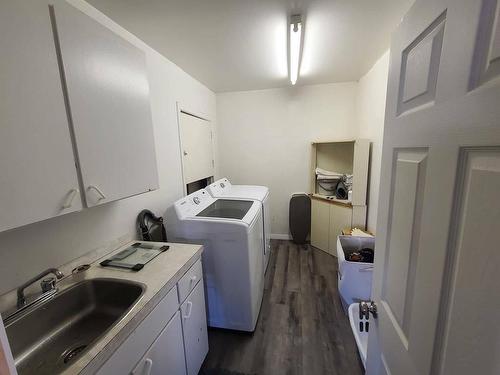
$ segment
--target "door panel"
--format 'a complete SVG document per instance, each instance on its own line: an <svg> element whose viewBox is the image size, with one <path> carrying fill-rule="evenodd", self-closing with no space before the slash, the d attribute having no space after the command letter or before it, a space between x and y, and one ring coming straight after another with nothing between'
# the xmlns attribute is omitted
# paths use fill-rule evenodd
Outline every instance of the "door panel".
<svg viewBox="0 0 500 375"><path fill-rule="evenodd" d="M500 24L499 20L500 16L500 1L496 0L483 0L481 12L481 17L482 21L479 26L471 74L470 88L474 89L483 84L497 77L500 73Z"/></svg>
<svg viewBox="0 0 500 375"><path fill-rule="evenodd" d="M184 177L185 184L200 180L214 175L214 164L212 142L211 126L210 122L188 114L181 112L179 116L183 167Z"/></svg>
<svg viewBox="0 0 500 375"><path fill-rule="evenodd" d="M498 198L493 191L500 191L498 156L500 144L500 83L495 70L498 33L498 5L496 0L417 0L393 35L391 52L385 122L377 230L375 267L372 295L379 308L378 318L370 327L367 374L443 374L498 373L498 352L494 353L492 347L498 348L499 331L492 327L491 311L485 307L488 303L495 311L498 301L488 301L487 285L498 285L498 276L489 268L499 264L498 252L490 252L500 220ZM488 50L485 64L478 58Z"/></svg>
<svg viewBox="0 0 500 375"><path fill-rule="evenodd" d="M76 168L53 35L48 2L37 0L24 1L1 1L0 6L0 48L2 55L0 62L0 198L1 205L0 231L17 227L63 214L80 210L82 205Z"/></svg>
<svg viewBox="0 0 500 375"><path fill-rule="evenodd" d="M153 190L158 188L158 180L149 95L149 86L144 52L87 15L65 2L57 1L54 9L61 54L78 157L84 187L87 206L93 206Z"/></svg>
<svg viewBox="0 0 500 375"><path fill-rule="evenodd" d="M500 359L497 354L500 334L500 326L491 312L500 310L500 300L492 295L492 289L500 284L500 274L498 270L500 263L500 254L498 250L498 234L500 230L500 201L497 196L500 189L500 148L462 149L459 167L458 186L456 200L456 218L451 229L450 249L446 275L446 307L443 314L447 318L443 321L438 337L443 338L438 347L442 348L441 356L437 362L441 362L441 371L445 374L480 374L491 375L500 373Z"/></svg>
<svg viewBox="0 0 500 375"><path fill-rule="evenodd" d="M418 257L418 243L422 204L421 198L424 192L427 150L417 151L408 151L398 150L395 155L395 166L393 174L393 193L391 197L391 220L388 230L389 239L386 254L386 273L381 295L382 306L397 324L403 341L408 341L409 327L411 315L412 296L414 288L416 265Z"/></svg>
<svg viewBox="0 0 500 375"><path fill-rule="evenodd" d="M402 58L400 84L398 102L398 114L431 102L435 99L438 73L442 47L444 29L446 18L446 13L444 12L425 29L402 53Z"/></svg>

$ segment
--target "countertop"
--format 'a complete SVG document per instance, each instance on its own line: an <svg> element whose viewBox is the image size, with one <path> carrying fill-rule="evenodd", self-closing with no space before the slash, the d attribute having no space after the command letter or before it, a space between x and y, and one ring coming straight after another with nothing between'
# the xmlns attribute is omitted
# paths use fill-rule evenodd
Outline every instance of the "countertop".
<svg viewBox="0 0 500 375"><path fill-rule="evenodd" d="M143 269L137 272L124 269L100 266L99 262L120 251L134 243L143 241L131 241L99 258L93 260L89 269L75 274L71 274L58 282L59 288L84 280L94 278L107 278L122 279L137 282L146 286L145 290L139 299L122 319L93 344L90 350L81 355L72 365L65 370L62 374L94 374L126 339L141 322L176 284L183 275L200 257L204 247L199 245L167 243L170 247L166 252L162 253L145 265Z"/></svg>

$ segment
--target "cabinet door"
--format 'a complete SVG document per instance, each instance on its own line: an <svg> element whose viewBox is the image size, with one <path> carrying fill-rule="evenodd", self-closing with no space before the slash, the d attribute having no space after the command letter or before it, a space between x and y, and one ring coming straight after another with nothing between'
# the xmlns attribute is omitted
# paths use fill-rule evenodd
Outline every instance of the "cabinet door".
<svg viewBox="0 0 500 375"><path fill-rule="evenodd" d="M185 184L200 180L214 175L214 168L211 126L210 122L182 112L181 111L179 120L180 124L180 129L182 148L182 158L184 178Z"/></svg>
<svg viewBox="0 0 500 375"><path fill-rule="evenodd" d="M336 255L337 237L342 234L342 229L351 227L352 215L352 208L331 204L330 207L330 215L329 238L329 251L332 255Z"/></svg>
<svg viewBox="0 0 500 375"><path fill-rule="evenodd" d="M177 288L173 287L163 299L156 305L148 316L144 319L115 351L111 356L96 373L98 375L121 374L130 374L131 370L135 368L138 363L152 346L156 339L178 311L179 307L177 293ZM182 351L182 358L184 361L184 356Z"/></svg>
<svg viewBox="0 0 500 375"><path fill-rule="evenodd" d="M0 1L0 48L2 56L0 60L0 210L0 231L9 229L82 209L75 164L51 23L48 2L40 0L24 0L22 1Z"/></svg>
<svg viewBox="0 0 500 375"><path fill-rule="evenodd" d="M208 341L205 302L203 280L201 280L193 290L186 300L181 306L182 322L187 369L188 375L197 375L204 360L208 352Z"/></svg>
<svg viewBox="0 0 500 375"><path fill-rule="evenodd" d="M72 121L87 205L92 206L153 190L158 188L158 180L149 95L149 87L146 68L145 53L90 17L65 2L57 2L54 10Z"/></svg>
<svg viewBox="0 0 500 375"><path fill-rule="evenodd" d="M180 313L177 312L156 340L151 347L132 372L133 375L186 375L186 367L183 344L183 340Z"/></svg>
<svg viewBox="0 0 500 375"><path fill-rule="evenodd" d="M322 250L327 251L329 248L329 231L330 209L330 203L321 201L316 199L311 199L311 245Z"/></svg>

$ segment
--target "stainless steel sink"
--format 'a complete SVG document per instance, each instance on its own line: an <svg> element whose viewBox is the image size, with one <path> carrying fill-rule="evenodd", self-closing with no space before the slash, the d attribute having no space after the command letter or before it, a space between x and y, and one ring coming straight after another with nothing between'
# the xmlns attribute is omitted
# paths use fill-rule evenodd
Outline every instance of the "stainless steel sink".
<svg viewBox="0 0 500 375"><path fill-rule="evenodd" d="M87 350L108 330L120 320L142 295L144 288L141 284L115 279L89 279L75 284L62 290L51 299L29 310L7 323L6 330L17 368L18 374L55 374L63 371L76 361L79 356Z"/></svg>

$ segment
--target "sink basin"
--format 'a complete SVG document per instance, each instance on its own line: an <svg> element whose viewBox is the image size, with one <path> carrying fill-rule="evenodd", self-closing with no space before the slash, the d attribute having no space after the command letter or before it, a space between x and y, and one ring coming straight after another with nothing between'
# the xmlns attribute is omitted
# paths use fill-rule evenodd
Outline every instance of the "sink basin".
<svg viewBox="0 0 500 375"><path fill-rule="evenodd" d="M114 279L89 279L73 285L55 295L52 299L21 315L6 325L6 331L17 368L18 374L55 374L64 371L83 353L108 330L119 321L142 295L144 288L141 284Z"/></svg>

